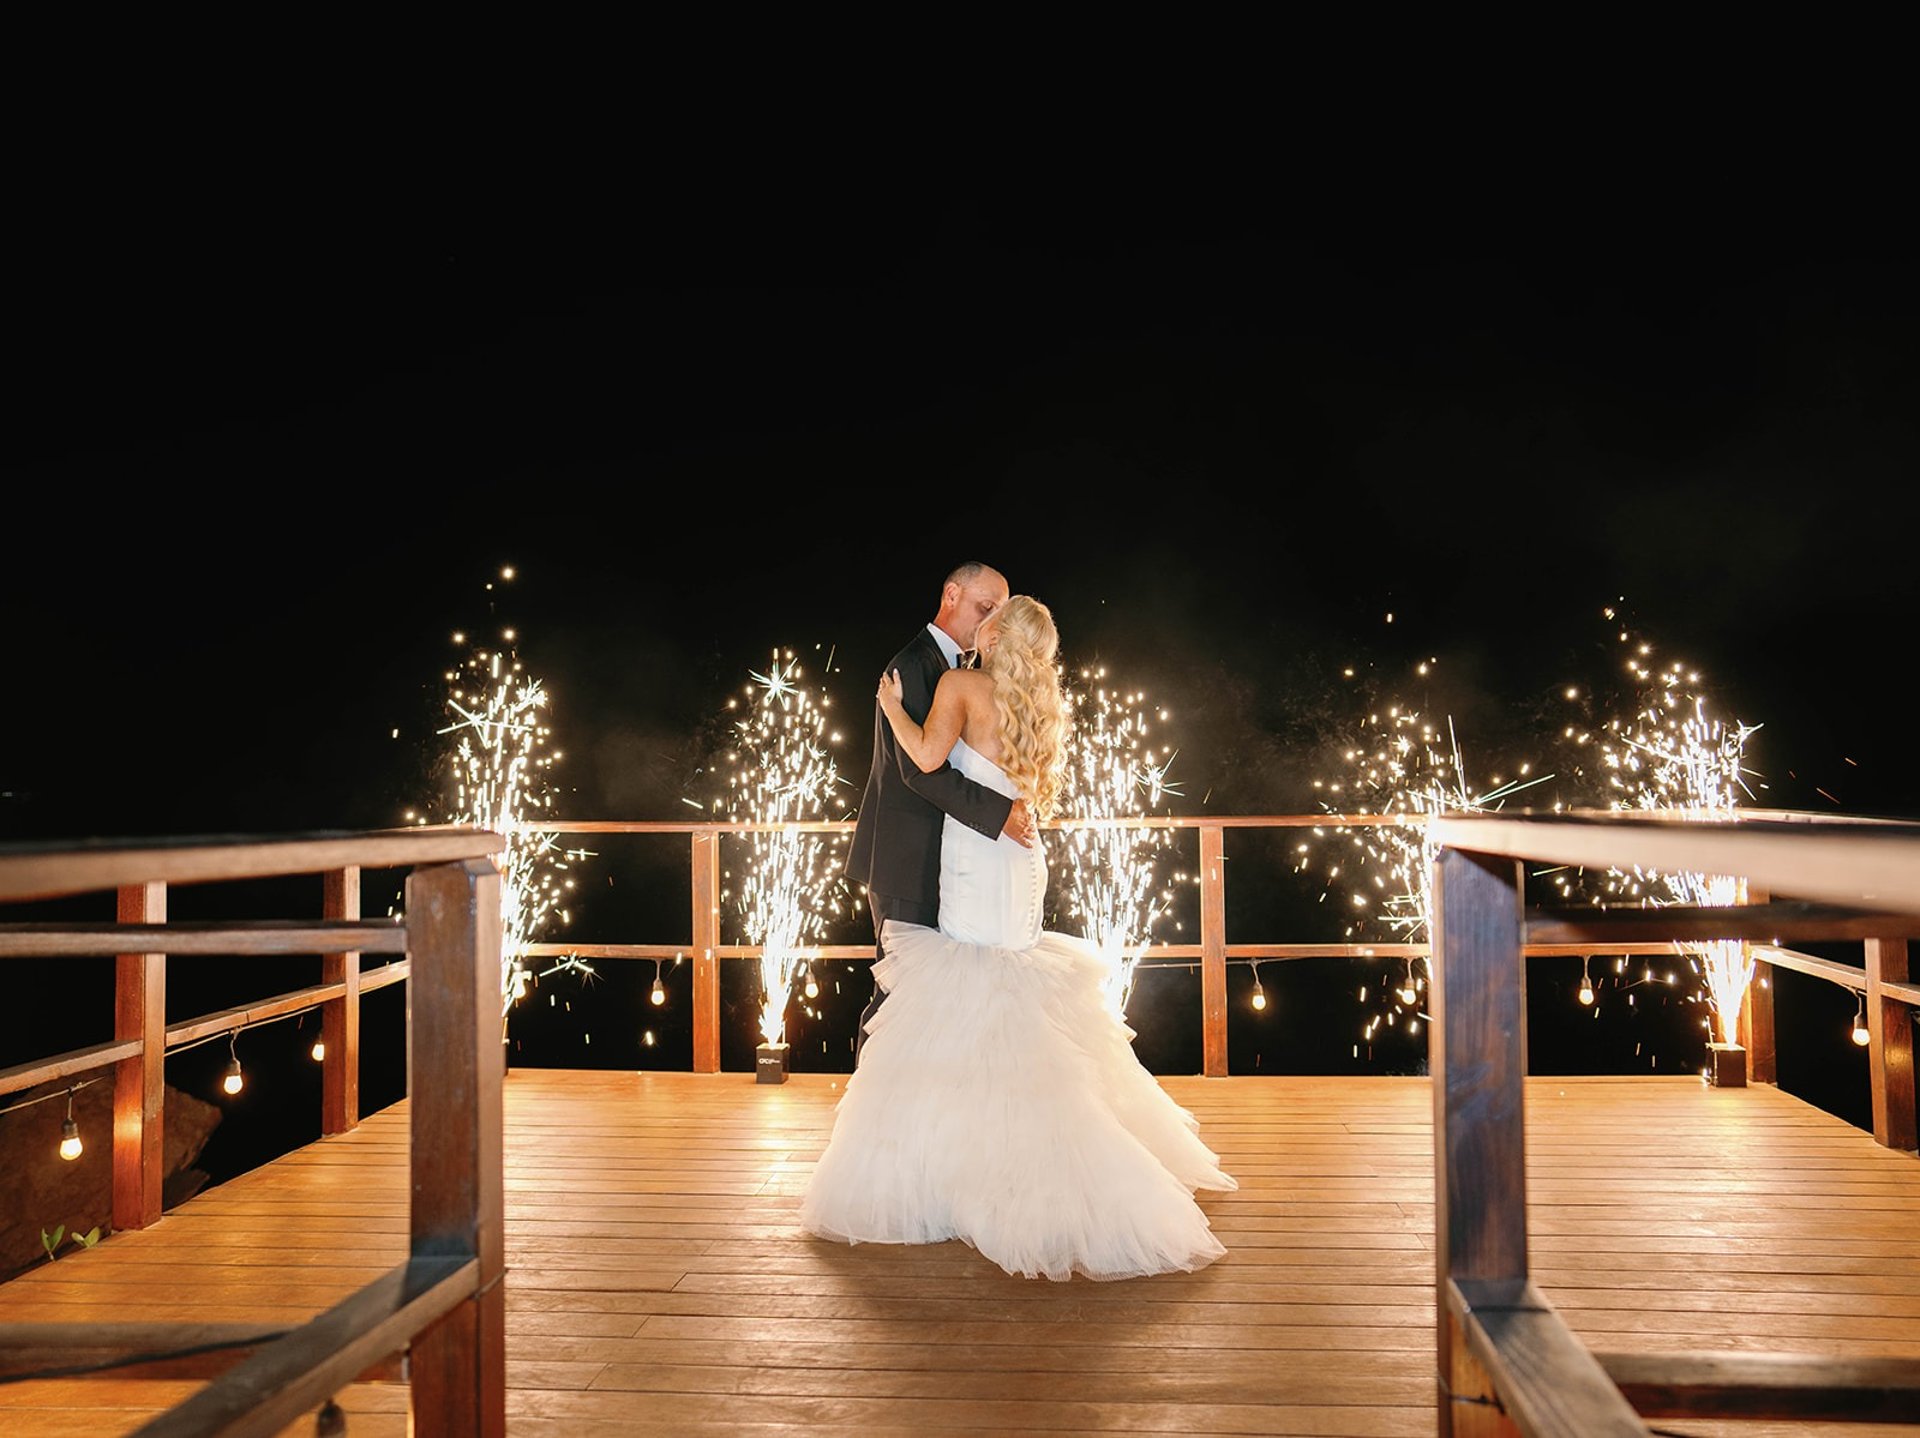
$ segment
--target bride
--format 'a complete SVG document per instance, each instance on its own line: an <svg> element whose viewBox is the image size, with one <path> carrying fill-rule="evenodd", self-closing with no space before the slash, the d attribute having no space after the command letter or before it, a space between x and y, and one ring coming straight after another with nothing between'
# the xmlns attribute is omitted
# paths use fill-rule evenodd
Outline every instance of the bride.
<svg viewBox="0 0 1920 1438"><path fill-rule="evenodd" d="M1238 1188L1198 1135L1198 1121L1163 1090L1131 1049L1133 1031L1113 1013L1105 993L1106 963L1084 938L1041 929L1048 870L1044 846L987 838L949 818L942 834L938 929L890 921L873 975L888 997L870 1021L861 1059L836 1109L834 1128L801 1202L800 1226L816 1236L852 1243L931 1243L960 1238L1008 1272L1030 1277L1116 1279L1200 1268L1226 1253L1192 1194ZM904 712L898 675L883 675L877 697L902 747L923 771L950 761L965 774L1049 815L1060 790L1068 715L1056 664L1058 638L1049 609L1031 596L1016 595L981 622L976 639L980 667L942 674L924 727Z"/></svg>

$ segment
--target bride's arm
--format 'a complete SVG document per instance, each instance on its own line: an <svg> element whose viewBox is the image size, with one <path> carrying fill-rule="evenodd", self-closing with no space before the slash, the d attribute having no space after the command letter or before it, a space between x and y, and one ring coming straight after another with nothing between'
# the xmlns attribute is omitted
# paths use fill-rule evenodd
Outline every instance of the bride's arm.
<svg viewBox="0 0 1920 1438"><path fill-rule="evenodd" d="M942 675L936 685L925 725L918 723L903 709L902 684L897 671L883 675L877 693L878 700L899 743L922 772L931 773L944 765L960 733L965 715L965 704L960 692L961 684L950 677L962 671L954 670Z"/></svg>

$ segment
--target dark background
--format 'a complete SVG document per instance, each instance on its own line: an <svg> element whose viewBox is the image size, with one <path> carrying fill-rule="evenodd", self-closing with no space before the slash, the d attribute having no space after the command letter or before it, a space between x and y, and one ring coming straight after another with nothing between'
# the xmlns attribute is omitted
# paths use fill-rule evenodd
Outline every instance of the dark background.
<svg viewBox="0 0 1920 1438"><path fill-rule="evenodd" d="M1866 189L1794 176L1790 195L1725 174L1655 191L1531 193L1524 204L1453 192L1249 195L1199 178L1132 188L1006 181L979 191L806 181L635 191L617 206L546 192L537 203L434 206L404 188L237 186L224 174L155 176L130 156L125 170L31 212L11 285L0 762L0 839L313 831L449 817L443 672L498 632L550 693L558 817L677 819L707 782L723 702L783 646L844 712L849 816L864 774L873 675L933 606L949 567L979 557L1054 607L1069 671L1099 667L1158 711L1182 813L1319 813L1343 734L1386 698L1453 723L1474 786L1530 760L1557 776L1520 803L1595 801L1557 745L1571 683L1589 719L1625 711L1621 633L1696 667L1717 715L1746 724L1756 806L1920 817L1900 669L1915 616L1915 283L1904 232ZM1255 1018L1246 966L1230 972L1232 1072L1420 1072L1422 1036L1356 1037L1393 965L1262 964L1273 1006ZM688 1068L687 970L664 975L675 1002L651 1012L649 962L549 976L512 1019L515 1063ZM1691 989L1604 985L1597 1018L1574 1003L1579 961L1534 961L1530 1059L1536 1072L1693 1072L1705 1042ZM568 937L669 943L687 930L681 841L594 840ZM261 1071L204 1159L212 1170L307 1140L319 1107L300 1019L243 1033ZM1865 1055L1846 1042L1848 995L1782 976L1781 1086L1864 1123ZM1230 941L1340 939L1315 878L1268 838L1231 839ZM92 1040L111 1022L108 982L85 965L36 965L0 1034L0 1064ZM1171 968L1143 974L1130 1015L1155 1072L1198 1070L1198 976ZM819 1017L793 1018L794 1067L842 1071L866 976L832 965ZM183 958L169 968L174 1018L310 980ZM400 998L369 998L367 1108L400 1095ZM758 1001L749 965L727 965L724 1067L750 1070ZM169 1081L212 1096L225 1043L170 1059ZM366 911L398 901L369 876Z"/></svg>

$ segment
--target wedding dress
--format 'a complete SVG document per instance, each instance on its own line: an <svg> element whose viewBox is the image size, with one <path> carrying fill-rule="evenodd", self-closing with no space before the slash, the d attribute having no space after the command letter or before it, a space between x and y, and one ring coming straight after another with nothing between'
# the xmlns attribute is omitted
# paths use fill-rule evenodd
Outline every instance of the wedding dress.
<svg viewBox="0 0 1920 1438"><path fill-rule="evenodd" d="M1105 993L1106 963L1090 942L1040 927L1048 876L1044 848L984 837L949 818L943 831L938 930L889 920L875 978L888 995L870 1021L861 1059L836 1109L833 1132L803 1196L799 1222L811 1234L852 1243L933 1243L960 1238L1013 1275L1115 1279L1198 1269L1225 1254L1193 1192L1238 1188L1198 1135L1198 1121L1163 1090L1131 1049L1133 1031L1112 1011ZM1012 795L1005 773L960 741L950 762L975 780Z"/></svg>

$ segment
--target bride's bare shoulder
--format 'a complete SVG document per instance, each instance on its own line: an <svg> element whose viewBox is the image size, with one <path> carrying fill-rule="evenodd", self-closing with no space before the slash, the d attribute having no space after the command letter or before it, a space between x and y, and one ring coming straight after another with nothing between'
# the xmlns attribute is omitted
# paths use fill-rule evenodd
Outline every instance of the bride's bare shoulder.
<svg viewBox="0 0 1920 1438"><path fill-rule="evenodd" d="M961 736L976 753L997 764L999 760L998 720L993 705L993 684L990 676L978 670L962 671L955 670L951 677L963 682L958 686L964 707L964 718Z"/></svg>

